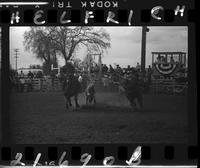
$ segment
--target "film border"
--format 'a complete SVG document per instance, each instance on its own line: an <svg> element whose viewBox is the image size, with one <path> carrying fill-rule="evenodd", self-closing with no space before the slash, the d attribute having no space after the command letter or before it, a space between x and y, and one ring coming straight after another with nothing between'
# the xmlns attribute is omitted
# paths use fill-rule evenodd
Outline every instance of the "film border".
<svg viewBox="0 0 200 168"><path fill-rule="evenodd" d="M197 155L197 148L196 144L197 134L196 136L197 128L197 123L193 123L197 119L197 114L193 113L197 110L196 103L196 94L195 94L197 86L196 85L196 59L195 55L197 55L195 46L196 46L194 39L195 37L195 27L194 23L196 14L197 12L193 9L188 9L184 20L174 20L173 16L171 15L172 11L170 8L165 11L165 17L166 25L188 25L189 42L189 46L188 51L190 53L191 59L189 59L189 76L191 83L189 84L191 93L193 93L189 97L189 111L192 111L189 118L190 128L191 131L190 142L188 145L162 145L142 144L143 151L142 152L143 164L150 164L159 162L158 164L166 163L170 165L181 164L187 163L192 164L196 163ZM80 152L82 149L91 149L85 152L89 153L91 150L91 153L95 158L94 164L99 160L98 157L103 158L102 154L105 154L108 145L103 144L101 145L37 145L10 145L10 133L8 132L9 128L9 122L4 122L8 120L10 114L5 113L8 108L8 102L9 98L7 94L8 88L8 81L9 57L2 57L2 94L4 98L2 101L2 110L3 132L4 145L1 148L1 155L0 160L7 163L8 160L12 159L16 152L20 152L25 153L25 160L33 160L33 156L35 156L37 151L40 151L46 153L46 157L53 157L52 160L56 160L59 152L65 148L69 151L71 151L71 160L79 160L78 157L80 157ZM13 9L3 9L4 15L5 13L8 17L2 18L2 12L0 20L6 23L0 23L2 28L2 41L3 39L2 48L2 55L9 55L9 26L10 20L10 12L16 11ZM133 148L134 144L128 145L119 144L111 146L116 150L115 154L109 153L109 155L113 155L118 159L125 159L124 155L125 156L130 156L130 152ZM140 17L137 18L136 24L143 25L160 25L159 22L152 21L149 17L150 9L142 7ZM23 9L24 13L23 16L26 23L19 24L19 26L26 25L32 25L32 23L29 19L30 17L26 18L27 15ZM33 14L33 10L27 7L28 16L32 16L30 15ZM53 13L58 10L52 10L48 13ZM48 23L46 25L53 25L56 23ZM108 147L109 151L113 151ZM123 156L121 152L124 154Z"/></svg>

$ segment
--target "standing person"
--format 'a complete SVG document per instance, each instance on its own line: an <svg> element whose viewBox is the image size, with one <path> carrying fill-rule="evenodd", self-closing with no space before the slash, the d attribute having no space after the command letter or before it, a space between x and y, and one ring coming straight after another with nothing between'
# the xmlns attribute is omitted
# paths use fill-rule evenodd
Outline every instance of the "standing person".
<svg viewBox="0 0 200 168"><path fill-rule="evenodd" d="M29 76L27 80L27 90L28 92L32 92L32 78Z"/></svg>
<svg viewBox="0 0 200 168"><path fill-rule="evenodd" d="M165 57L163 56L161 56L161 63L165 63Z"/></svg>
<svg viewBox="0 0 200 168"><path fill-rule="evenodd" d="M104 74L106 74L108 70L108 68L105 63L102 68L103 75Z"/></svg>
<svg viewBox="0 0 200 168"><path fill-rule="evenodd" d="M122 75L123 72L120 66L118 65L117 64L116 71L119 75Z"/></svg>
<svg viewBox="0 0 200 168"><path fill-rule="evenodd" d="M115 71L113 67L111 66L113 65L109 65L109 71L111 74L115 73Z"/></svg>
<svg viewBox="0 0 200 168"><path fill-rule="evenodd" d="M152 70L151 66L149 65L147 72L147 75L149 83L151 83Z"/></svg>
<svg viewBox="0 0 200 168"><path fill-rule="evenodd" d="M23 92L24 92L25 79L24 77L20 77L20 91Z"/></svg>
<svg viewBox="0 0 200 168"><path fill-rule="evenodd" d="M22 70L21 71L19 75L19 78L24 78L25 76Z"/></svg>
<svg viewBox="0 0 200 168"><path fill-rule="evenodd" d="M173 56L171 56L170 59L170 63L174 64L175 62Z"/></svg>
<svg viewBox="0 0 200 168"><path fill-rule="evenodd" d="M150 86L152 82L152 75L153 71L150 65L149 66L147 72L147 81L148 87L147 85L148 89L147 87L149 93L150 89Z"/></svg>
<svg viewBox="0 0 200 168"><path fill-rule="evenodd" d="M20 92L20 84L19 75L17 71L16 72L14 75L15 84L15 88L17 92Z"/></svg>
<svg viewBox="0 0 200 168"><path fill-rule="evenodd" d="M129 64L125 70L125 74L128 76L130 73L131 75L132 70Z"/></svg>
<svg viewBox="0 0 200 168"><path fill-rule="evenodd" d="M27 77L32 79L34 76L32 72L30 71L29 70Z"/></svg>
<svg viewBox="0 0 200 168"><path fill-rule="evenodd" d="M141 67L139 63L137 61L136 70L139 71L141 70Z"/></svg>
<svg viewBox="0 0 200 168"><path fill-rule="evenodd" d="M36 74L36 78L42 78L43 77L43 73L40 71L39 70Z"/></svg>
<svg viewBox="0 0 200 168"><path fill-rule="evenodd" d="M96 64L95 63L94 72L97 74L99 70L99 68L97 64Z"/></svg>
<svg viewBox="0 0 200 168"><path fill-rule="evenodd" d="M160 53L157 58L157 62L160 63L161 63L161 58Z"/></svg>

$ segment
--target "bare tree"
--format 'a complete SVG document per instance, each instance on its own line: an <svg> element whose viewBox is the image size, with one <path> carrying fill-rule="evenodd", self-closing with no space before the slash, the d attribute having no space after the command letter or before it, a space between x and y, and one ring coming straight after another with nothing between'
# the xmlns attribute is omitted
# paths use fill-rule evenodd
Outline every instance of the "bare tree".
<svg viewBox="0 0 200 168"><path fill-rule="evenodd" d="M110 37L108 33L103 29L98 29L100 30L95 29L92 27L62 27L57 26L59 27L32 27L31 30L25 33L24 36L25 41L24 42L25 45L27 50L30 50L37 55L38 58L43 59L47 62L50 57L50 55L54 52L58 53L64 57L66 63L72 58L75 51L84 46L88 48L88 50L102 52L110 48Z"/></svg>
<svg viewBox="0 0 200 168"><path fill-rule="evenodd" d="M25 32L24 35L24 41L25 49L34 53L38 59L44 61L45 65L47 65L48 72L50 72L51 64L55 62L57 60L53 59L55 58L56 51L51 40L51 32L47 31L45 27L31 27L30 30Z"/></svg>
<svg viewBox="0 0 200 168"><path fill-rule="evenodd" d="M103 29L101 29L97 30L92 27L48 27L50 33L51 31L52 35L52 41L57 44L55 44L57 52L60 52L65 60L65 62L66 62L73 57L73 55L74 51L79 49L80 47L84 46L88 48L88 50L97 51L102 52L107 49L110 48L110 37L108 33Z"/></svg>

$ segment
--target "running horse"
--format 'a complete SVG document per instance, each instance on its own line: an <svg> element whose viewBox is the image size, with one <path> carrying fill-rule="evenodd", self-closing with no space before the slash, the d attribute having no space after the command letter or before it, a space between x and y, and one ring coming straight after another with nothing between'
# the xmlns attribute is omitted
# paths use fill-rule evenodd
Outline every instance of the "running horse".
<svg viewBox="0 0 200 168"><path fill-rule="evenodd" d="M72 105L71 98L74 97L75 106L76 108L80 107L78 103L78 96L80 92L81 94L81 84L78 80L78 77L74 76L74 74L68 74L70 75L65 75L64 79L63 80L63 89L64 95L66 102L66 109L73 106Z"/></svg>
<svg viewBox="0 0 200 168"><path fill-rule="evenodd" d="M74 98L75 106L76 108L80 107L78 103L78 94L81 93L82 89L81 88L81 84L78 80L78 77L73 74L75 74L75 70L74 66L70 63L66 63L66 65L62 67L61 72L61 78L63 89L64 96L66 101L66 109L67 109L72 106L71 98L73 97Z"/></svg>

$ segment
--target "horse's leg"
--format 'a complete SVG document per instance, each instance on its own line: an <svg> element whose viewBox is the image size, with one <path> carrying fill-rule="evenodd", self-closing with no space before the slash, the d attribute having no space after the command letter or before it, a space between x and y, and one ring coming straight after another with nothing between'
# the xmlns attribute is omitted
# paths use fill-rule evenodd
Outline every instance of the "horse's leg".
<svg viewBox="0 0 200 168"><path fill-rule="evenodd" d="M75 95L74 98L76 108L80 107L78 103L78 95Z"/></svg>
<svg viewBox="0 0 200 168"><path fill-rule="evenodd" d="M86 105L88 105L88 96L86 92Z"/></svg>
<svg viewBox="0 0 200 168"><path fill-rule="evenodd" d="M134 100L134 103L137 110L140 110L141 108L141 107L137 96Z"/></svg>
<svg viewBox="0 0 200 168"><path fill-rule="evenodd" d="M65 96L64 95L66 108L67 110L69 108L68 103L68 98Z"/></svg>
<svg viewBox="0 0 200 168"><path fill-rule="evenodd" d="M96 104L96 96L94 94L93 99L93 104Z"/></svg>
<svg viewBox="0 0 200 168"><path fill-rule="evenodd" d="M137 105L135 101L137 99L133 99L131 100L130 101L131 105L134 110L135 110L135 109Z"/></svg>
<svg viewBox="0 0 200 168"><path fill-rule="evenodd" d="M72 106L71 99L69 96L68 100L70 108Z"/></svg>
<svg viewBox="0 0 200 168"><path fill-rule="evenodd" d="M140 110L144 109L143 108L143 97L142 93L139 93L137 97L138 102L140 106Z"/></svg>

